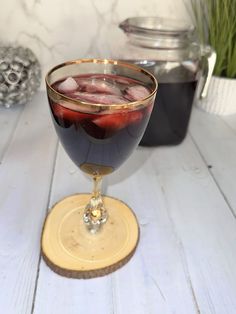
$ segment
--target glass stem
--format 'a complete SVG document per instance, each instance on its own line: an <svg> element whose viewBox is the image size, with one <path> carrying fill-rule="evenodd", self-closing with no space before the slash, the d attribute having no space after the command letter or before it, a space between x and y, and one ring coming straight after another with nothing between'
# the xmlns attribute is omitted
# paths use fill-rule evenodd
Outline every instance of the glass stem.
<svg viewBox="0 0 236 314"><path fill-rule="evenodd" d="M103 203L101 192L102 177L100 176L93 176L94 187L93 190L91 198L88 204L85 209L84 216L84 222L91 233L95 233L100 230L102 225L107 221L108 215Z"/></svg>

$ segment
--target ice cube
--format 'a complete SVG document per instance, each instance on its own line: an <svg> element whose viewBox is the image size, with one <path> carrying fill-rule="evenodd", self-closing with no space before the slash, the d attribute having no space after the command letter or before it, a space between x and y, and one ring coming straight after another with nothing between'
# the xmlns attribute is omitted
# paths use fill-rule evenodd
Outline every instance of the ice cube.
<svg viewBox="0 0 236 314"><path fill-rule="evenodd" d="M72 77L68 77L68 78L59 84L57 88L59 92L66 93L76 91L79 86L76 81Z"/></svg>
<svg viewBox="0 0 236 314"><path fill-rule="evenodd" d="M148 89L141 85L137 85L129 87L125 90L125 97L131 101L134 101L141 100L147 97L150 93L150 91Z"/></svg>
<svg viewBox="0 0 236 314"><path fill-rule="evenodd" d="M125 85L130 85L131 83L131 81L130 80L120 76L114 76L115 81L118 83Z"/></svg>
<svg viewBox="0 0 236 314"><path fill-rule="evenodd" d="M135 82L136 81L132 79L132 80L128 78L121 76L113 74L96 74L91 77L93 78L102 79L108 81L116 83L114 84L119 83L123 85L129 85L133 82L131 81Z"/></svg>
<svg viewBox="0 0 236 314"><path fill-rule="evenodd" d="M127 103L127 100L124 98L120 96L116 95L102 94L100 93L96 94L84 92L76 92L72 94L71 97L78 99L85 102L101 104L120 104Z"/></svg>
<svg viewBox="0 0 236 314"><path fill-rule="evenodd" d="M121 95L120 89L112 84L104 80L99 79L95 78L87 79L78 78L77 81L82 91L84 91L90 93L100 93L114 95Z"/></svg>

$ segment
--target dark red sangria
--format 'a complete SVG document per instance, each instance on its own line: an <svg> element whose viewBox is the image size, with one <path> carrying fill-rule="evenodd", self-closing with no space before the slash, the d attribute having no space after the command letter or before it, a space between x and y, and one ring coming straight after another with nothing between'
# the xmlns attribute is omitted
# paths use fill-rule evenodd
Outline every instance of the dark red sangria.
<svg viewBox="0 0 236 314"><path fill-rule="evenodd" d="M104 175L112 172L124 162L138 144L144 132L152 110L153 104L153 99L146 100L153 91L138 80L119 75L113 74L90 73L70 76L55 81L52 85L52 89L66 97L62 101L58 101L49 96L49 101L55 127L62 144L70 157L78 167L85 172L92 175Z"/></svg>
<svg viewBox="0 0 236 314"><path fill-rule="evenodd" d="M116 60L98 59L82 59L64 63L56 66L47 73L46 80L47 93L52 116L56 131L63 146L70 157L78 167L92 178L93 184L92 194L82 193L71 195L56 203L50 211L45 221L41 239L42 253L46 262L54 271L67 277L82 278L90 278L105 275L117 269L129 261L137 247L140 236L138 223L135 215L129 206L115 198L103 195L101 191L102 177L117 169L129 156L138 144L143 134L151 113L157 90L157 83L155 77L144 69L134 65Z"/></svg>

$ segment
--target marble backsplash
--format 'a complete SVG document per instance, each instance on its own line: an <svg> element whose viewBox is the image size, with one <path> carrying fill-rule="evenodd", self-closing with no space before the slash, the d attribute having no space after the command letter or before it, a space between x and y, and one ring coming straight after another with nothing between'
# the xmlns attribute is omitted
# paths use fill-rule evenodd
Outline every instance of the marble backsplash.
<svg viewBox="0 0 236 314"><path fill-rule="evenodd" d="M43 76L53 66L64 61L77 58L96 57L111 57L113 52L113 44L126 41L125 36L117 25L126 18L133 16L159 16L188 19L188 14L186 8L186 0L107 0L7 0L4 4L0 12L0 42L4 43L19 44L31 48L38 58L42 67ZM41 87L44 88L43 82Z"/></svg>

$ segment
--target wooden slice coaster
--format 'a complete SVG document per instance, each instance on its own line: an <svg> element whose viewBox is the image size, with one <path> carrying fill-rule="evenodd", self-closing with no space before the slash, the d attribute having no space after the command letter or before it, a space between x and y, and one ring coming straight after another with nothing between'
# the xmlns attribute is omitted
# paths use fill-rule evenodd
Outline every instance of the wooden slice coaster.
<svg viewBox="0 0 236 314"><path fill-rule="evenodd" d="M56 204L55 204L45 220L41 243L43 257L48 266L55 272L63 276L73 278L92 278L106 275L116 270L126 264L133 255L137 246L139 238L139 229L136 217L130 208L124 203L119 200L109 197L104 196L103 200L109 216L107 221L99 232L95 234L91 234L87 229L83 221L84 209L90 198L90 194L78 194L67 197Z"/></svg>

